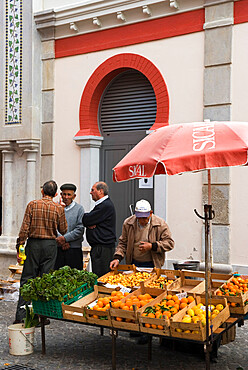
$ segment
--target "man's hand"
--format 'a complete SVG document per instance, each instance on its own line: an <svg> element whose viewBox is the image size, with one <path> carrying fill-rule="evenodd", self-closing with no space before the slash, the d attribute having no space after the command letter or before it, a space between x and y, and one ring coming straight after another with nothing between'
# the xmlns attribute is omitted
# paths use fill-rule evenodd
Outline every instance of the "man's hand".
<svg viewBox="0 0 248 370"><path fill-rule="evenodd" d="M89 229L93 229L96 228L96 225L94 225L86 227Z"/></svg>
<svg viewBox="0 0 248 370"><path fill-rule="evenodd" d="M18 264L20 264L22 260L19 256L19 251L17 251L17 260Z"/></svg>
<svg viewBox="0 0 248 370"><path fill-rule="evenodd" d="M110 262L110 269L113 270L116 268L117 268L117 267L119 264L119 260L118 259L114 259L114 260Z"/></svg>
<svg viewBox="0 0 248 370"><path fill-rule="evenodd" d="M56 242L61 246L63 246L66 242L65 237L64 236L60 236L56 238Z"/></svg>
<svg viewBox="0 0 248 370"><path fill-rule="evenodd" d="M146 242L141 241L139 245L139 251L143 252L143 253L152 249L152 243Z"/></svg>
<svg viewBox="0 0 248 370"><path fill-rule="evenodd" d="M62 250L68 250L70 248L70 244L68 243L64 243L62 246Z"/></svg>

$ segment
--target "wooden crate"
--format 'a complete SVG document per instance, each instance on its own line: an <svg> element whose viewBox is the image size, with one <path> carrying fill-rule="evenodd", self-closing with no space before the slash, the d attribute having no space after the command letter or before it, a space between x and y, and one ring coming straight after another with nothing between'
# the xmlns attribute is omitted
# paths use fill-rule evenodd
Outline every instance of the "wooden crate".
<svg viewBox="0 0 248 370"><path fill-rule="evenodd" d="M155 272L151 277L152 278L148 279L145 283L145 286L152 288L162 289L161 290L161 294L164 290L168 290L170 287L171 283L169 284L164 284L164 286L158 286L158 284L161 285L163 284L163 281L171 280L175 281L177 278L181 276L181 272L178 270L170 270L154 268ZM159 282L161 281L162 283Z"/></svg>
<svg viewBox="0 0 248 370"><path fill-rule="evenodd" d="M126 311L122 309L120 309L110 308L110 313L112 321L112 326L115 328L120 328L129 330L138 331L140 330L138 314L138 309L135 304L134 307L133 311ZM156 297L161 294L160 289L154 289L143 286L145 285L141 283L141 287L128 295L121 301L125 303L127 299L131 297L132 296L137 296L137 297L141 294L149 293L152 297ZM115 320L118 316L122 321Z"/></svg>
<svg viewBox="0 0 248 370"><path fill-rule="evenodd" d="M205 286L204 273L196 271L182 270L181 271L181 276L168 286L167 291L173 293L173 294L186 292L192 294L200 294L204 292L205 290Z"/></svg>
<svg viewBox="0 0 248 370"><path fill-rule="evenodd" d="M138 315L140 326L140 331L146 333L165 336L170 336L170 321L166 316L166 315L162 318L151 318L142 316L142 314L145 310L146 308L150 306L154 306L155 304L159 303L167 296L167 292L163 292L163 293L159 295L151 302L144 306L138 310ZM188 306L181 311L185 312L189 308L195 304L195 300L188 305ZM151 326L156 324L157 328ZM175 318L178 314L178 313L174 315ZM150 327L146 326L150 325ZM157 327L160 326L160 328Z"/></svg>
<svg viewBox="0 0 248 370"><path fill-rule="evenodd" d="M229 306L231 314L245 315L248 311L248 291L244 293L238 293L238 295L236 296L231 296L223 295L217 297L224 297L227 299ZM217 293L224 284L229 282L232 280L233 276L231 276L228 280L217 289L214 291L214 295L217 295ZM238 307L233 307L232 304L238 304Z"/></svg>
<svg viewBox="0 0 248 370"><path fill-rule="evenodd" d="M111 323L110 311L108 310L104 311L100 311L87 308L87 306L96 300L100 297L108 296L98 291L99 287L95 285L94 287L94 291L76 302L70 305L62 305L63 318L82 322L86 322L99 325L106 326L112 326Z"/></svg>
<svg viewBox="0 0 248 370"><path fill-rule="evenodd" d="M181 321L185 313L183 311L178 313L176 317L172 317L170 325L171 336L178 338L194 340L199 341L206 341L206 328L200 320L196 323L185 323ZM208 303L213 305L222 304L224 308L209 324L209 335L211 335L211 325L212 327L212 332L214 332L229 318L230 314L229 307L225 298L220 299L213 299ZM197 303L205 304L205 299L201 297L196 297ZM186 330L190 330L190 333L185 333ZM182 332L178 332L177 329L182 330ZM196 331L193 334L192 331Z"/></svg>
<svg viewBox="0 0 248 370"><path fill-rule="evenodd" d="M125 265L118 265L118 268L117 268L98 278L98 282L99 292L104 293L111 293L111 292L116 289L114 287L110 288L105 287L106 282L105 281L108 277L118 275L119 273L123 273L122 274L128 271L135 272L136 270L136 266L134 265L127 265L123 264Z"/></svg>
<svg viewBox="0 0 248 370"><path fill-rule="evenodd" d="M106 287L105 283L108 278L119 274L124 275L133 275L144 272L147 272L146 269L139 268L134 265L119 265L118 268L110 272L99 278L98 279L98 285L101 287L99 288L101 292L106 292L106 293L110 292L116 288L114 287ZM120 281L120 285L121 284L133 290L138 289L138 286L135 286L131 284L130 285L126 284L125 283ZM151 274L155 274L154 269L147 269L151 271Z"/></svg>

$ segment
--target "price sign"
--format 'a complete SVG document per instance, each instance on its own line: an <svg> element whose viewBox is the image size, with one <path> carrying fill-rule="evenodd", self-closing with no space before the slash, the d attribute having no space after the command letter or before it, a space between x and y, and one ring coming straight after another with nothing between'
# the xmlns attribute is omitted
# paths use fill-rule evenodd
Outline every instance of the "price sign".
<svg viewBox="0 0 248 370"><path fill-rule="evenodd" d="M118 285L114 285L107 283L104 285L107 289L108 288L114 289L118 287Z"/></svg>
<svg viewBox="0 0 248 370"><path fill-rule="evenodd" d="M124 294L126 292L130 293L131 289L126 287L125 287L119 283L118 286L120 287L120 291Z"/></svg>
<svg viewBox="0 0 248 370"><path fill-rule="evenodd" d="M97 300L96 300L92 302L87 306L90 308L94 307L97 303Z"/></svg>
<svg viewBox="0 0 248 370"><path fill-rule="evenodd" d="M186 298L187 296L187 292L182 292L184 293L179 293L175 295L179 298L180 301L182 298Z"/></svg>

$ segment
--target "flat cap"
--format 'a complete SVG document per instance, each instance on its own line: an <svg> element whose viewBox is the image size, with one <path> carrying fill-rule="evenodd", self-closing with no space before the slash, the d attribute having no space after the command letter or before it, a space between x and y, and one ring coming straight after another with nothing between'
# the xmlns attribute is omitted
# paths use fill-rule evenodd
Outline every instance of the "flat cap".
<svg viewBox="0 0 248 370"><path fill-rule="evenodd" d="M60 190L74 190L72 191L76 192L76 188L77 189L75 185L73 184L68 183L61 185Z"/></svg>

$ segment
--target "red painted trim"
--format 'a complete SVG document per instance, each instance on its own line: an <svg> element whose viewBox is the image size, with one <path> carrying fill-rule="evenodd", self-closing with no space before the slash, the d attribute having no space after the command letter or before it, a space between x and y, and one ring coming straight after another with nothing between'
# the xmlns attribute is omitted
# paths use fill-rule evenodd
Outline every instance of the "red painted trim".
<svg viewBox="0 0 248 370"><path fill-rule="evenodd" d="M240 0L242 1L235 2L234 5L234 24L238 24L248 22L248 0Z"/></svg>
<svg viewBox="0 0 248 370"><path fill-rule="evenodd" d="M55 57L58 58L75 55L82 54L140 43L167 38L192 33L202 31L205 17L204 13L204 9L199 9L194 11L182 13L153 20L138 23L90 33L68 38L60 39L55 41Z"/></svg>
<svg viewBox="0 0 248 370"><path fill-rule="evenodd" d="M86 136L90 135L97 136L101 136L98 125L98 108L101 97L105 89L111 80L120 73L128 69L136 69L145 75L151 83L155 93L157 104L157 113L155 122L151 129L152 130L168 124L169 114L169 98L166 85L162 75L155 65L150 61L142 56L135 54L127 53L125 54L118 54L108 59L99 66L90 77L86 85L81 98L79 113L80 129L76 136Z"/></svg>

